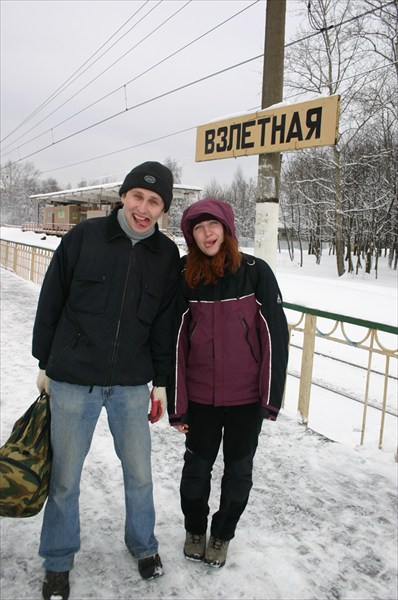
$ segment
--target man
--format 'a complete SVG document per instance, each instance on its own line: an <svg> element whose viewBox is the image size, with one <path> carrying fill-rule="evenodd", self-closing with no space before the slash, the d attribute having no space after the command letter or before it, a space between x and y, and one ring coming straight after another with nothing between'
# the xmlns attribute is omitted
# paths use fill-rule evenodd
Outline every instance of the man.
<svg viewBox="0 0 398 600"><path fill-rule="evenodd" d="M105 406L117 454L122 463L125 492L125 542L129 551L138 561L139 574L146 580L161 576L163 572L154 530L155 518L151 469L151 444L148 420L154 423L163 416L167 402L165 390L173 360L172 335L172 319L179 268L179 253L176 245L158 229L157 222L162 213L169 211L173 192L173 175L167 167L157 162L145 162L132 170L126 177L119 191L121 202L109 216L85 220L64 235L47 271L40 294L33 333L33 354L39 361L38 389L50 393L53 461L49 495L44 514L39 551L46 573L43 585L43 598L48 600L55 595L65 600L69 597L69 572L73 567L75 553L80 549L79 520L79 487L83 465L101 409ZM150 396L147 383L151 381L154 387ZM151 399L151 410L148 416L149 395Z"/></svg>

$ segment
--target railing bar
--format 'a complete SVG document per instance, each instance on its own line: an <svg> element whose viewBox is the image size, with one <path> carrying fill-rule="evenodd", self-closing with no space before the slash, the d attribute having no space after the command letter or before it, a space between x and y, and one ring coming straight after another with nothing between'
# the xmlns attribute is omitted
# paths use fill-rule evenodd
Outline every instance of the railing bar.
<svg viewBox="0 0 398 600"><path fill-rule="evenodd" d="M366 370L368 367L354 363L329 355L323 353L315 350L313 354L348 365L359 369ZM384 373L373 369L372 373L376 375L380 375L384 376ZM291 343L290 346L297 349L302 350L302 346L297 345ZM393 379L398 381L398 377L393 375L388 375L389 379ZM398 358L398 356L392 356L392 358ZM336 341L333 339L332 337L332 341ZM377 349L373 350L377 352ZM343 339L341 342L344 343ZM364 348L358 348L361 349L366 349ZM385 355L385 353L382 354Z"/></svg>
<svg viewBox="0 0 398 600"><path fill-rule="evenodd" d="M387 394L388 383L389 361L389 356L386 356L386 364L384 382L383 399L382 408L382 412L380 428L379 441L379 449L383 448L382 447L384 432L385 416L386 412Z"/></svg>
<svg viewBox="0 0 398 600"><path fill-rule="evenodd" d="M344 315L326 312L300 305L288 303L284 301L283 304L284 308L303 312L328 319L346 322L352 324L365 327L372 329L377 329L386 332L398 335L398 327L393 326L381 323L364 320Z"/></svg>
<svg viewBox="0 0 398 600"><path fill-rule="evenodd" d="M327 391L343 397L356 402L363 405L364 402L363 399L356 398L356 397L336 388L332 388L324 384L322 384L316 381L312 380L312 386L318 387ZM382 407L368 400L367 406L379 411L382 411ZM394 417L398 417L398 411L395 411L386 409L386 414ZM300 379L300 374L289 371L287 373L288 376Z"/></svg>
<svg viewBox="0 0 398 600"><path fill-rule="evenodd" d="M364 441L366 422L368 402L369 389L372 359L373 355L372 348L370 346L369 353L368 366L367 373L365 393L364 403L363 416L361 431L361 437L360 444L363 445ZM374 330L372 330L371 335L371 346L372 346L374 338Z"/></svg>

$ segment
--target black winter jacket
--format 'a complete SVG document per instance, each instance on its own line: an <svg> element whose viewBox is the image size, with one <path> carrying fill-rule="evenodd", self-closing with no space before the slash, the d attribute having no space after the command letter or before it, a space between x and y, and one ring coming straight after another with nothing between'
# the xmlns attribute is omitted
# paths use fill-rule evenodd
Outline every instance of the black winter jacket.
<svg viewBox="0 0 398 600"><path fill-rule="evenodd" d="M179 253L175 244L155 227L155 234L133 245L117 223L117 208L107 217L93 218L79 224L64 236L51 261L42 286L33 332L32 354L39 360L39 365L51 379L82 385L112 386L117 385L133 386L152 382L158 386L166 386L173 360L172 319L179 268Z"/></svg>

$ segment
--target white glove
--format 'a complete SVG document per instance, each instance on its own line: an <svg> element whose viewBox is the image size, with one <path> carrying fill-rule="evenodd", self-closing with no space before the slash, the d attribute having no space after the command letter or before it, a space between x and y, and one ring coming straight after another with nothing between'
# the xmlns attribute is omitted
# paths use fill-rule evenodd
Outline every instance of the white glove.
<svg viewBox="0 0 398 600"><path fill-rule="evenodd" d="M161 419L165 413L167 408L167 396L165 387L153 387L151 394L151 409L147 419L152 423L155 423Z"/></svg>
<svg viewBox="0 0 398 600"><path fill-rule="evenodd" d="M36 384L38 389L40 393L43 391L45 391L47 395L50 395L49 388L51 380L46 374L45 370L41 369L39 369L39 371Z"/></svg>

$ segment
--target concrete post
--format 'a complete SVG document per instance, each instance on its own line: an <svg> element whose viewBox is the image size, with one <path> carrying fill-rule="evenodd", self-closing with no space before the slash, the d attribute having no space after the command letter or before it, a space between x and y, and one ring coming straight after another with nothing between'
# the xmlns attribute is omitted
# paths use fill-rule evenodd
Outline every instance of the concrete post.
<svg viewBox="0 0 398 600"><path fill-rule="evenodd" d="M280 153L259 154L257 194L256 205L255 246L254 253L268 262L272 269L275 270L276 264L278 225L279 201L280 167L281 157ZM285 32L286 0L267 0L263 76L262 101L262 109L282 101L283 97L283 77Z"/></svg>

